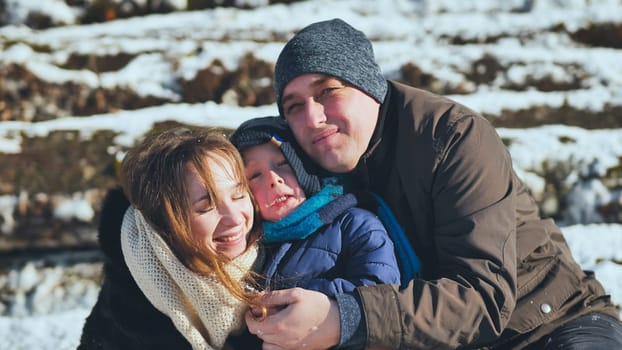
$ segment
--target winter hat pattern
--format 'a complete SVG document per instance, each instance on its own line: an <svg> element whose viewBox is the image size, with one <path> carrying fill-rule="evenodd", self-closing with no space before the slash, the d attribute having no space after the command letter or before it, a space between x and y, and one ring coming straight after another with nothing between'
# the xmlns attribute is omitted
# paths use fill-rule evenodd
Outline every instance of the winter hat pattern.
<svg viewBox="0 0 622 350"><path fill-rule="evenodd" d="M275 69L275 90L276 100L281 113L281 100L283 91L288 82L301 75L311 73L320 73L329 75L339 78L363 91L381 104L384 100L388 87L387 82L375 60L372 45L369 39L361 32L340 19L334 19L326 21L316 22L304 28L295 35L285 46L278 57Z"/></svg>
<svg viewBox="0 0 622 350"><path fill-rule="evenodd" d="M319 176L315 175L318 171L310 165L312 161L306 156L299 146L291 142L294 138L287 124L281 117L269 117L253 118L242 123L230 136L230 140L238 150L242 151L246 148L270 142L279 147L285 158L293 170L300 186L303 190L307 198L311 197L321 189L320 180Z"/></svg>

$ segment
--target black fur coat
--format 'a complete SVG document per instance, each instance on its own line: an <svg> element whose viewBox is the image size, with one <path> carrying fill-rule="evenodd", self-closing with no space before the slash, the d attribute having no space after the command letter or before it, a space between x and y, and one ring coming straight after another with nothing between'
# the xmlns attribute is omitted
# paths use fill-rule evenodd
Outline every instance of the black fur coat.
<svg viewBox="0 0 622 350"><path fill-rule="evenodd" d="M122 253L120 241L120 232L122 220L129 203L120 188L110 189L103 203L98 231L98 240L104 256L104 280L98 299L85 323L78 350L97 349L191 349L190 343L178 332L169 318L154 307L143 294L133 279L125 263ZM246 331L240 336L230 336L224 349L261 349L261 341Z"/></svg>

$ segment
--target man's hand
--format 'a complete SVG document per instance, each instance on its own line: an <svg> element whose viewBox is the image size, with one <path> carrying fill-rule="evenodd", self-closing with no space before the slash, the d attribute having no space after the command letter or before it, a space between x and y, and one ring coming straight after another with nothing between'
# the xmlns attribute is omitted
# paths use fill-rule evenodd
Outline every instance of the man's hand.
<svg viewBox="0 0 622 350"><path fill-rule="evenodd" d="M252 311L247 312L246 321L250 332L264 340L263 350L283 349L312 350L329 348L338 344L340 335L340 324L338 307L336 301L319 292L297 288L269 292L256 301L268 307L268 315L265 320L259 321L254 317Z"/></svg>

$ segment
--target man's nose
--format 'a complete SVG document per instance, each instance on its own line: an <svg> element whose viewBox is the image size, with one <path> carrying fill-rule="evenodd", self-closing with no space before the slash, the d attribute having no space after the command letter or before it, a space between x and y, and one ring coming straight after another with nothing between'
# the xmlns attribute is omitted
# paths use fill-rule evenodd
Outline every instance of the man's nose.
<svg viewBox="0 0 622 350"><path fill-rule="evenodd" d="M314 99L310 99L305 106L305 119L307 126L313 128L317 127L322 124L326 121L324 106L318 102Z"/></svg>

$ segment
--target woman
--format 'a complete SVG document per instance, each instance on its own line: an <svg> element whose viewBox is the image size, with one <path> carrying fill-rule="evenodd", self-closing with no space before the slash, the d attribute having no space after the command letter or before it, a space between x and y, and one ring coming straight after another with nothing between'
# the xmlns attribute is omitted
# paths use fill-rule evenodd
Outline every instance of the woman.
<svg viewBox="0 0 622 350"><path fill-rule="evenodd" d="M149 136L139 145L128 152L121 165L121 186L131 205L119 191L111 191L104 203L99 231L99 240L105 256L104 281L98 300L85 324L79 349L184 349L259 348L259 340L244 330L244 315L256 294L256 275L252 271L261 264L262 258L257 243L259 232L254 220L255 210L252 203L242 161L236 149L222 136L208 130L191 130L178 128Z"/></svg>

